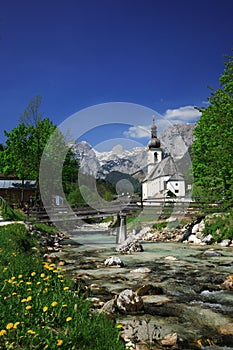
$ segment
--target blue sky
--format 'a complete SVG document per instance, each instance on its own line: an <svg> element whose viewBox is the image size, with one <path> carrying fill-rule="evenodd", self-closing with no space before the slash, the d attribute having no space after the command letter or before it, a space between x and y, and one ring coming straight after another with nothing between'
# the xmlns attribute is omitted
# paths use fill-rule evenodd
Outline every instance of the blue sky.
<svg viewBox="0 0 233 350"><path fill-rule="evenodd" d="M229 0L72 0L43 0L39 1L19 0L2 0L0 4L0 142L4 142L3 130L9 131L19 123L19 117L32 97L41 94L43 101L41 111L58 126L71 115L90 106L112 102L123 102L141 105L156 111L166 119L172 122L194 122L198 117L197 111L193 110L191 106L204 106L210 93L208 86L218 88L218 79L223 71L223 54L230 54L233 46L233 1ZM98 136L95 143L111 137L131 137L122 127L117 127L119 121L106 117L104 124L115 123L112 130L98 129ZM149 127L152 116L142 116L142 120L135 120L135 124ZM125 119L125 124L133 125L129 131L133 131L134 121ZM140 140L141 133L133 134L134 138ZM89 139L88 132L85 136L88 141L93 140L94 135ZM93 127L98 126L100 121L93 121ZM79 124L86 123L81 118ZM91 122L88 129L92 129Z"/></svg>

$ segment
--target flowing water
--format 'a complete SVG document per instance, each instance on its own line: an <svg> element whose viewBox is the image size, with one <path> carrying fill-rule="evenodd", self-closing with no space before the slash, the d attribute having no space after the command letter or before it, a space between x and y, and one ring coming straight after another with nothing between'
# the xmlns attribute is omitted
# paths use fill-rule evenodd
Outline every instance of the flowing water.
<svg viewBox="0 0 233 350"><path fill-rule="evenodd" d="M233 290L225 290L220 287L225 277L233 273L233 247L224 248L217 246L205 246L189 245L182 243L157 243L141 242L145 251L126 255L119 255L116 251L115 237L106 232L95 231L78 232L72 236L72 240L65 243L62 257L71 264L66 265L68 272L74 277L82 278L89 285L94 283L101 287L99 295L103 300L109 300L114 295L127 288L135 290L145 285L151 284L158 289L156 295L143 296L145 309L143 314L121 316L117 321L131 329L131 336L136 333L139 338L146 341L154 339L160 339L170 333L178 333L178 349L233 349ZM106 258L114 255L121 258L125 264L124 268L114 267L106 267L102 264ZM202 253L210 248L220 251L222 255L217 257L206 257ZM148 273L133 272L134 269L147 267L152 271ZM135 332L136 327L144 322L146 327L140 336L140 326ZM74 243L81 243L81 246Z"/></svg>

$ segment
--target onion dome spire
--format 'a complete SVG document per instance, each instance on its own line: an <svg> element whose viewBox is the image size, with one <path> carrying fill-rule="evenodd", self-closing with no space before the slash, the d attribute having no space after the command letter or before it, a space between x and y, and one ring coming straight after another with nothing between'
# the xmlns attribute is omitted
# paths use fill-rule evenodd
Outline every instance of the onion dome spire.
<svg viewBox="0 0 233 350"><path fill-rule="evenodd" d="M160 148L160 141L157 137L157 128L155 124L155 119L153 115L153 120L151 128L151 139L148 144L148 147L149 149L154 148Z"/></svg>

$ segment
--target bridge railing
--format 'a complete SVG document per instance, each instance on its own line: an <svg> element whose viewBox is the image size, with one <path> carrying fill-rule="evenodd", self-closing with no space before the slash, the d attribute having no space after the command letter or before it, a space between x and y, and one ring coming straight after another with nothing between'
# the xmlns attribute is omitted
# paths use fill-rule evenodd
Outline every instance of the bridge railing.
<svg viewBox="0 0 233 350"><path fill-rule="evenodd" d="M156 201L156 205L152 205L142 206L139 198L135 198L127 203L123 203L117 200L114 204L110 202L108 207L102 206L97 203L91 207L82 203L78 203L69 207L60 205L56 206L54 205L46 209L42 206L32 207L28 207L26 211L27 217L30 220L45 222L57 221L66 219L67 220L83 219L98 218L116 215L121 212L130 215L138 215L138 214L146 216L150 215L155 217L159 215L161 219L167 217L175 212L177 216L191 216L199 213L203 213L207 214L222 211L222 207L217 203L207 203L204 201L186 203L182 201L168 201L164 202L164 200Z"/></svg>

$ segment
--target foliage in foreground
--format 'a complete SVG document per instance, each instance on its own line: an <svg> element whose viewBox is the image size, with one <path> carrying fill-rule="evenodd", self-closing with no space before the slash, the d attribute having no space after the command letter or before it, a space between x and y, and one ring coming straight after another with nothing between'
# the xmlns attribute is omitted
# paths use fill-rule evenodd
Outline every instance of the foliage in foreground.
<svg viewBox="0 0 233 350"><path fill-rule="evenodd" d="M95 314L91 312L89 303L77 292L72 291L72 282L64 277L64 271L63 267L43 262L40 256L31 253L34 243L29 233L24 226L19 224L0 227L0 279L1 283L0 292L0 307L1 311L0 322L0 349L7 349L77 349L102 350L107 349L120 350L125 348L119 337L118 331L106 316L102 314ZM26 241L28 244L19 244Z"/></svg>
<svg viewBox="0 0 233 350"><path fill-rule="evenodd" d="M228 56L225 65L225 70L219 80L220 86L216 91L212 91L211 97L208 98L209 104L206 108L201 109L202 114L194 131L194 135L195 139L192 146L192 150L194 177L196 189L196 194L205 198L205 201L213 202L214 201L228 203L229 208L233 203L233 166L233 154L232 150L233 146L233 56Z"/></svg>
<svg viewBox="0 0 233 350"><path fill-rule="evenodd" d="M25 218L25 216L20 212L16 210L13 210L9 205L4 198L0 197L0 206L1 214L4 220L24 220Z"/></svg>
<svg viewBox="0 0 233 350"><path fill-rule="evenodd" d="M232 208L229 212L207 216L205 219L205 228L203 233L206 235L211 234L214 238L216 242L220 242L225 239L232 239L233 237L233 211Z"/></svg>

